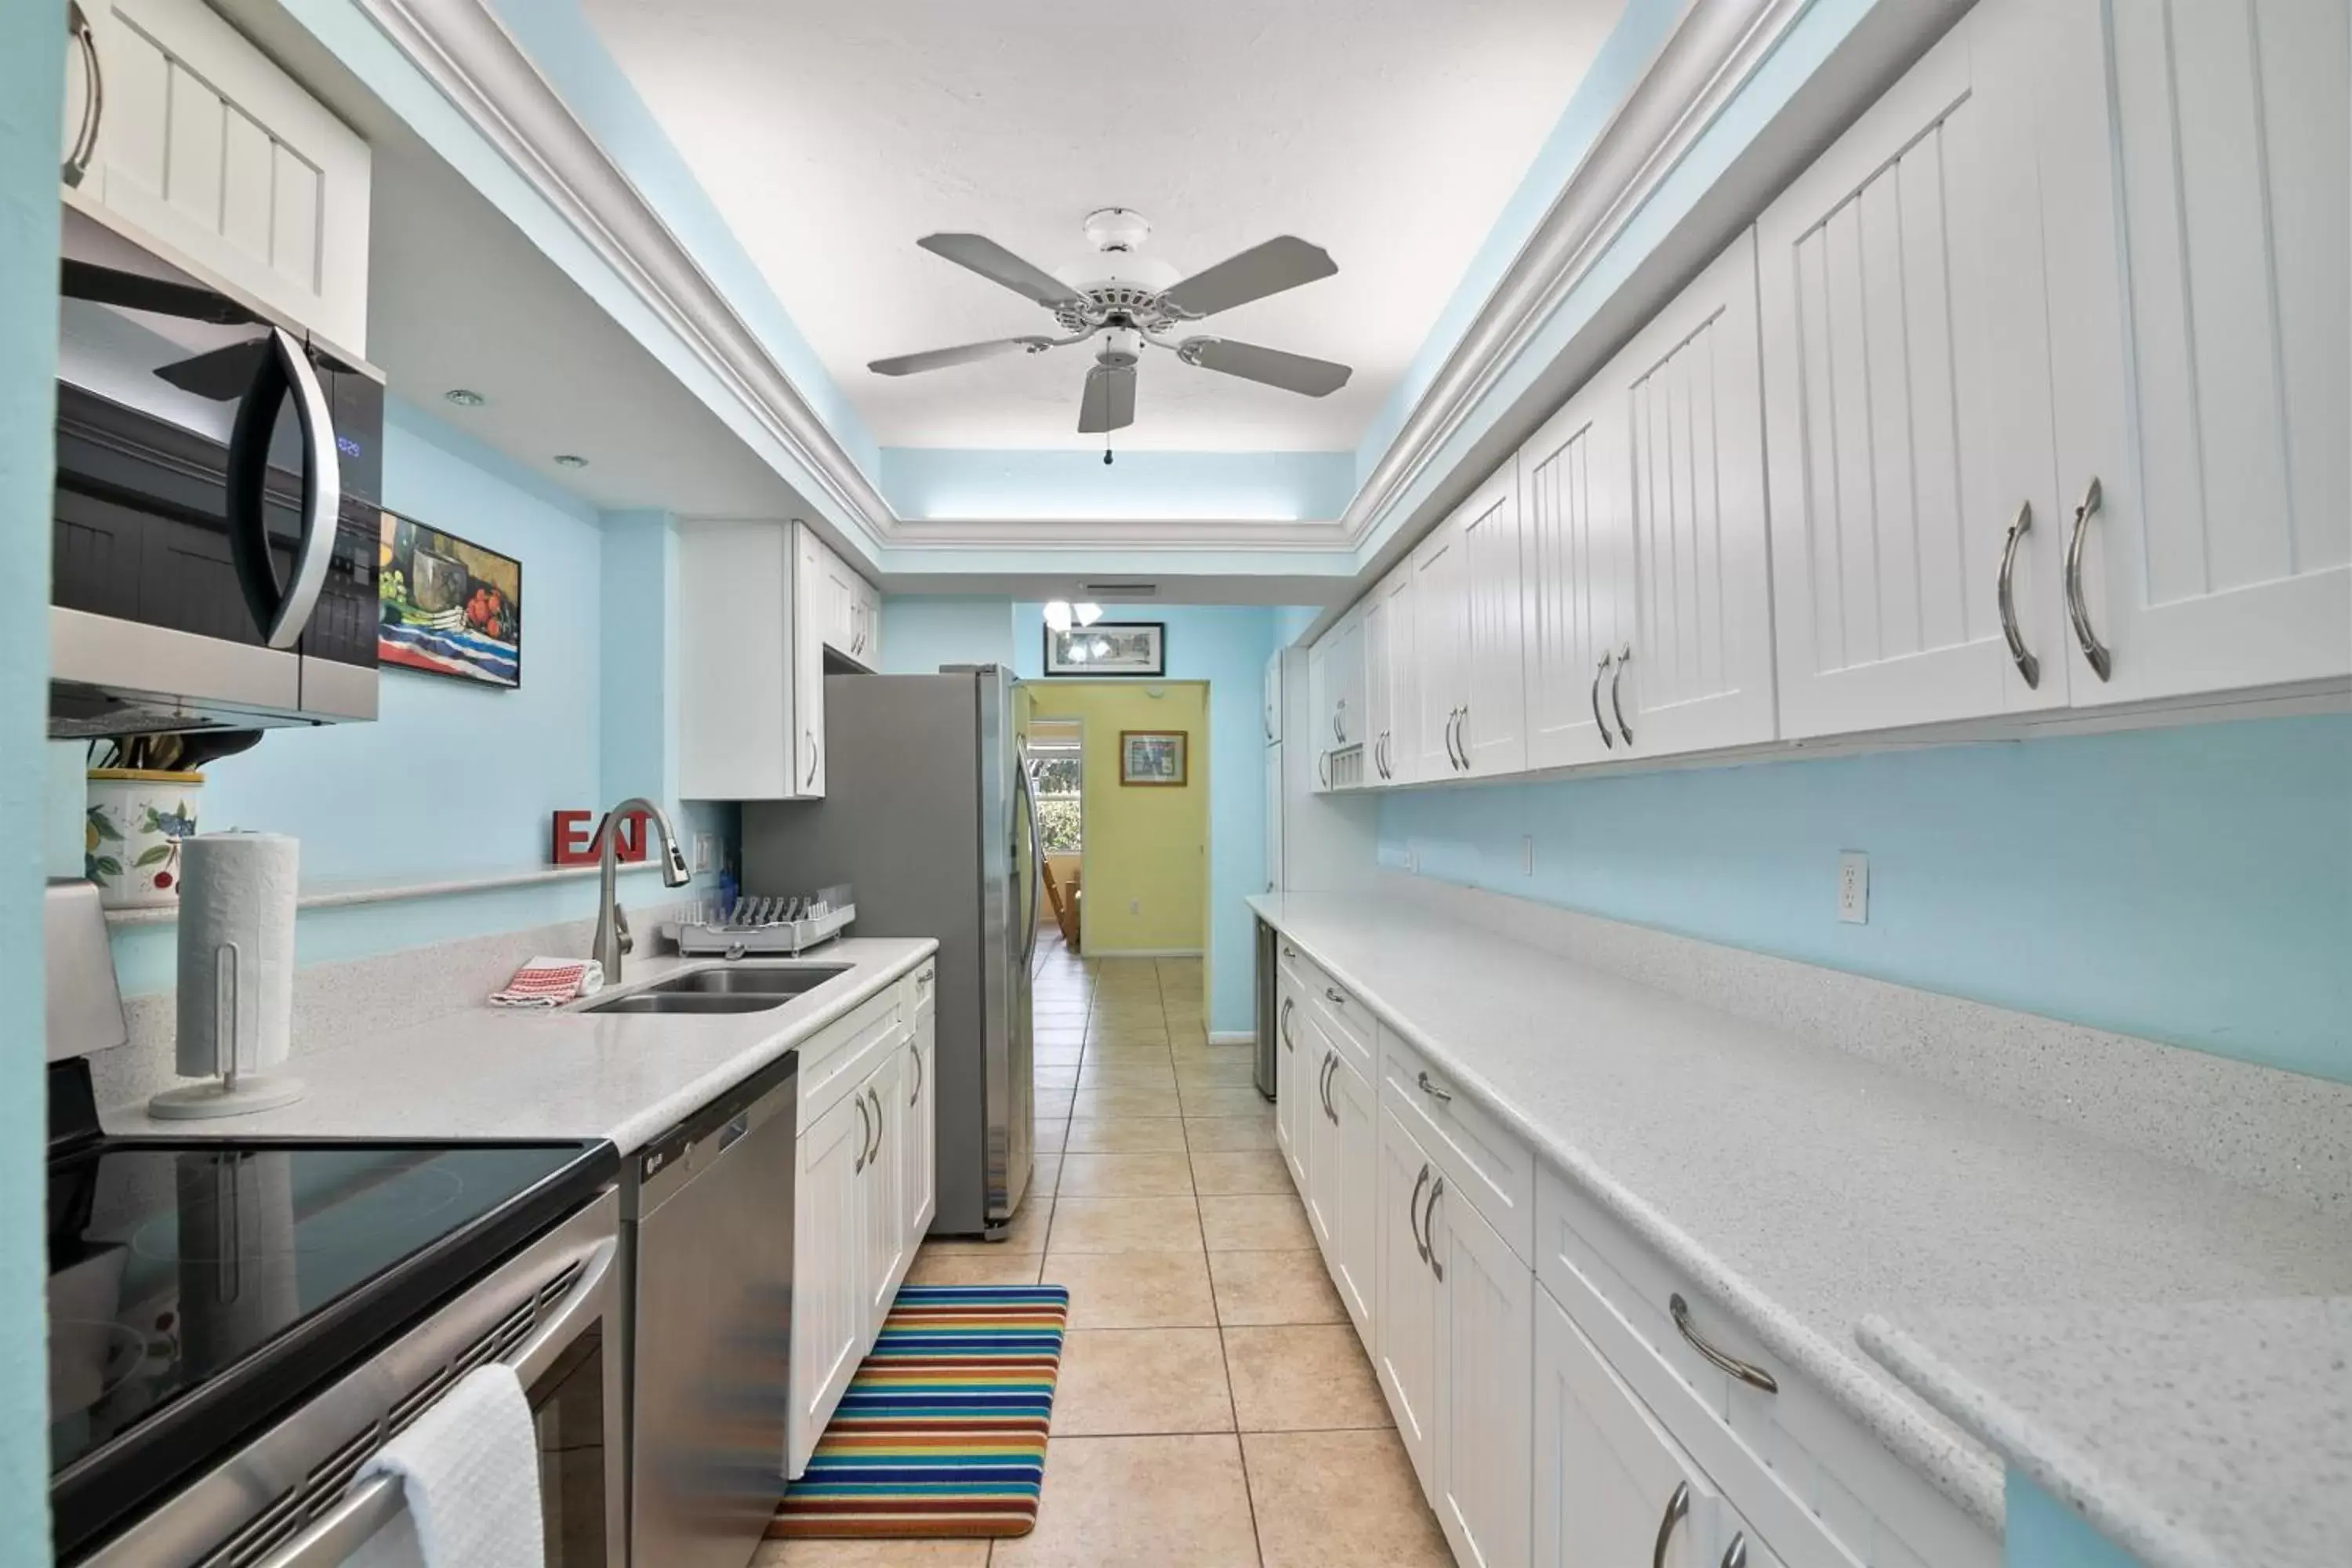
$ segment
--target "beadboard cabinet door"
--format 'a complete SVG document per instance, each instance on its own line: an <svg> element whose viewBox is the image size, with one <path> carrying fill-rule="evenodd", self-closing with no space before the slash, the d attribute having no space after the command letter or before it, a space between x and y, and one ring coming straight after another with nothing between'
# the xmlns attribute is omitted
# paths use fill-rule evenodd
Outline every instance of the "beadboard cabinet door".
<svg viewBox="0 0 2352 1568"><path fill-rule="evenodd" d="M1441 1178L1433 1180L1423 1226L1442 1274L1436 1311L1437 1386L1433 1507L1457 1563L1466 1568L1527 1568L1530 1552L1534 1275L1474 1207L1447 1193Z"/></svg>
<svg viewBox="0 0 2352 1568"><path fill-rule="evenodd" d="M1384 700L1382 731L1374 737L1379 752L1384 783L1394 784L1411 783L1418 778L1415 738L1419 719L1420 647L1415 619L1414 575L1409 562L1394 569L1374 590L1384 607L1388 657L1388 685Z"/></svg>
<svg viewBox="0 0 2352 1568"><path fill-rule="evenodd" d="M833 553L805 524L795 524L795 588L791 616L793 711L797 722L792 737L793 773L785 795L820 798L826 791L824 761L824 647L827 617L833 586L826 571Z"/></svg>
<svg viewBox="0 0 2352 1568"><path fill-rule="evenodd" d="M2061 499L2068 511L2051 520L2079 548L2078 612L2051 659L2065 668L2075 707L2345 677L2352 671L2352 28L2342 0L2044 0L2043 169Z"/></svg>
<svg viewBox="0 0 2352 1568"><path fill-rule="evenodd" d="M1491 776L1519 773L1526 767L1521 514L1516 459L1507 460L1461 510L1461 551L1468 635L1468 657L1455 742L1466 773Z"/></svg>
<svg viewBox="0 0 2352 1568"><path fill-rule="evenodd" d="M1373 1355L1376 1376L1425 1496L1435 1494L1435 1403L1437 1395L1437 1281L1420 1227L1422 1205L1436 1170L1428 1154L1391 1110L1380 1110L1376 1177L1377 1248Z"/></svg>
<svg viewBox="0 0 2352 1568"><path fill-rule="evenodd" d="M1621 753L1656 755L1748 745L1775 738L1775 697L1754 237L1743 233L1603 371L1607 394L1620 404L1630 462L1629 507L1632 623L1606 683Z"/></svg>
<svg viewBox="0 0 2352 1568"><path fill-rule="evenodd" d="M2064 519L2058 509L2033 100L2042 0L1981 0L1764 212L1757 226L1780 735L1790 738L1944 722L2062 705L2066 701L2060 573ZM2004 599L2017 626L2014 650L2004 633Z"/></svg>
<svg viewBox="0 0 2352 1568"><path fill-rule="evenodd" d="M1597 378L1520 448L1521 503L1524 521L1527 751L1529 768L1547 769L1606 760L1619 749L1614 727L1603 718L1604 689L1616 667L1616 653L1633 636L1629 599L1633 552L1623 405L1610 395L1609 382Z"/></svg>
<svg viewBox="0 0 2352 1568"><path fill-rule="evenodd" d="M1363 756L1360 776L1361 788L1381 788L1390 781L1384 764L1384 738L1391 728L1389 702L1391 689L1390 670L1393 656L1390 608L1387 599L1377 587L1363 599L1360 618L1364 673L1362 733Z"/></svg>
<svg viewBox="0 0 2352 1568"><path fill-rule="evenodd" d="M1455 728L1468 683L1469 618L1461 513L1440 524L1414 551L1411 559L1415 648L1418 679L1412 744L1414 778L1433 782L1460 775L1464 766L1455 747Z"/></svg>
<svg viewBox="0 0 2352 1568"><path fill-rule="evenodd" d="M792 1323L793 1397L788 1426L788 1475L802 1474L818 1437L856 1370L865 1345L867 1306L863 1287L866 1244L862 1156L871 1131L870 1111L858 1095L845 1097L802 1131L795 1208L795 1268Z"/></svg>
<svg viewBox="0 0 2352 1568"><path fill-rule="evenodd" d="M372 159L368 145L202 0L86 0L101 87L96 148L77 190L347 353L365 354Z"/></svg>

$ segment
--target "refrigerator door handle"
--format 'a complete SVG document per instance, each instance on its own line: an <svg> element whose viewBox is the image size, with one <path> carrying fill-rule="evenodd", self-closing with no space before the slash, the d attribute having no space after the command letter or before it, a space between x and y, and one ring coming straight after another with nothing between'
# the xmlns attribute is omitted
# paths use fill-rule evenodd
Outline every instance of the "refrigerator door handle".
<svg viewBox="0 0 2352 1568"><path fill-rule="evenodd" d="M1039 832L1035 804L1025 756L1016 755L1016 775L1028 826L1028 836L1032 855L1025 913L1026 921L1023 963L1025 973L1034 959L1042 896L1042 843Z"/></svg>

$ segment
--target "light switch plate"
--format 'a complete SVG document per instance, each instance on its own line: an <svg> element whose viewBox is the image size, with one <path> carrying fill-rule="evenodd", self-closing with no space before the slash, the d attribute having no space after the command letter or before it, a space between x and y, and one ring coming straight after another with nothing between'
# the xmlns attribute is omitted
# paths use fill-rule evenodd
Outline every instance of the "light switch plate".
<svg viewBox="0 0 2352 1568"><path fill-rule="evenodd" d="M1535 845L1531 836L1523 836L1521 841L1520 871L1523 876L1532 877L1535 864Z"/></svg>
<svg viewBox="0 0 2352 1568"><path fill-rule="evenodd" d="M1867 922L1869 882L1867 855L1854 850L1840 853L1838 866L1838 919L1844 923L1863 924Z"/></svg>

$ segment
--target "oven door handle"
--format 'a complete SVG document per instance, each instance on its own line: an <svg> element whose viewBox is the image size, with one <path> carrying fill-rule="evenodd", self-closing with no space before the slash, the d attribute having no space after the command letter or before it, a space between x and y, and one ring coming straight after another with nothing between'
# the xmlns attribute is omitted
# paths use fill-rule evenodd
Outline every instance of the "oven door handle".
<svg viewBox="0 0 2352 1568"><path fill-rule="evenodd" d="M341 498L340 466L331 410L307 351L283 328L271 327L233 427L226 465L227 521L233 557L246 602L270 649L293 648L311 618L331 563ZM281 585L268 549L266 489L270 444L280 404L290 393L294 403L303 451L300 540L291 585Z"/></svg>
<svg viewBox="0 0 2352 1568"><path fill-rule="evenodd" d="M405 1505L404 1484L398 1475L379 1473L358 1481L309 1529L263 1561L259 1568L336 1568L396 1516ZM526 1389L553 1364L558 1354L577 1334L585 1321L602 1311L617 1254L618 1238L609 1237L597 1243L581 1274L551 1319L507 1360Z"/></svg>

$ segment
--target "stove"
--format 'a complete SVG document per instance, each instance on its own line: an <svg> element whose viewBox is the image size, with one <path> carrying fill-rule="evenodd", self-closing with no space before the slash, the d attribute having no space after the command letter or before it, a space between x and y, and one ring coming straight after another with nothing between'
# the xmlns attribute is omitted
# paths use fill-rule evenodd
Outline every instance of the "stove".
<svg viewBox="0 0 2352 1568"><path fill-rule="evenodd" d="M478 1143L325 1140L112 1138L99 1131L84 1058L51 1064L47 1207L51 1497L57 1560L71 1563L198 1481L595 1199L617 1178L618 1158L609 1142Z"/></svg>

